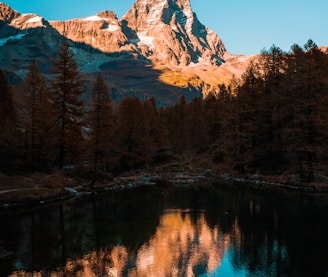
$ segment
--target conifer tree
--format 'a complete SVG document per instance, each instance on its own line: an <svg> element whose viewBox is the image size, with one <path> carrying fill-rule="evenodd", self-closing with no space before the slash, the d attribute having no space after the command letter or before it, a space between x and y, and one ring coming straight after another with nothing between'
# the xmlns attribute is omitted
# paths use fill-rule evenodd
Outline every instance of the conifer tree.
<svg viewBox="0 0 328 277"><path fill-rule="evenodd" d="M285 57L285 53L277 46L273 45L268 51L262 53L262 64L263 70L262 74L264 78L265 83L265 87L263 100L265 101L264 105L266 109L268 127L271 131L272 142L277 149L282 149L282 141L280 131L281 126L284 122L285 114L287 112L283 109L286 99L285 88L288 84L283 83L286 69Z"/></svg>
<svg viewBox="0 0 328 277"><path fill-rule="evenodd" d="M212 92L208 94L204 100L204 106L205 112L204 116L207 123L207 133L208 141L210 144L214 144L217 140L219 136L220 126L219 112L218 97L215 93L216 92Z"/></svg>
<svg viewBox="0 0 328 277"><path fill-rule="evenodd" d="M155 157L159 160L163 159L165 152L168 148L169 143L168 140L168 133L166 127L163 122L158 110L156 106L156 101L153 97L149 99L146 99L143 103L144 113L145 111L145 124L148 126L147 129L150 133L146 135L147 141L145 147L145 152L147 156L148 162L151 162Z"/></svg>
<svg viewBox="0 0 328 277"><path fill-rule="evenodd" d="M186 111L187 102L185 96L181 96L179 100L170 110L170 116L167 123L168 125L169 131L169 135L171 139L171 143L173 150L177 153L183 153L188 147L188 141L186 121L186 117L187 109Z"/></svg>
<svg viewBox="0 0 328 277"><path fill-rule="evenodd" d="M83 121L84 103L80 97L84 94L83 85L81 79L77 62L72 51L69 46L68 42L64 41L60 48L58 58L54 63L56 77L52 84L53 92L54 117L56 128L57 140L56 144L57 148L57 164L61 170L68 164L72 165L79 162L81 158L82 129Z"/></svg>
<svg viewBox="0 0 328 277"><path fill-rule="evenodd" d="M127 97L123 99L119 107L117 117L117 143L121 152L121 169L129 169L135 166L139 166L146 163L148 159L148 155L145 151L146 146L149 141L149 125L147 124L145 111L143 106L139 99L135 96L131 97Z"/></svg>
<svg viewBox="0 0 328 277"><path fill-rule="evenodd" d="M255 135L258 135L257 131L257 117L256 117L258 108L257 104L261 89L260 72L257 64L253 63L252 62L242 77L242 84L238 89L236 93L235 105L234 110L236 112L235 116L234 125L234 129L236 133L234 152L237 158L240 162L244 162L247 156L250 155L250 151L253 150L254 146Z"/></svg>
<svg viewBox="0 0 328 277"><path fill-rule="evenodd" d="M207 131L205 121L205 112L202 98L197 97L192 100L188 105L187 110L186 124L187 128L186 133L188 144L190 149L198 151L206 142L207 137L206 135Z"/></svg>
<svg viewBox="0 0 328 277"><path fill-rule="evenodd" d="M100 166L102 170L107 171L110 169L109 164L111 152L113 145L114 122L113 119L112 102L110 92L108 87L105 81L99 72L93 85L92 93L91 108L89 112L88 118L89 136L89 145L91 149L92 160L93 168L93 172L94 178L97 178L97 174Z"/></svg>
<svg viewBox="0 0 328 277"><path fill-rule="evenodd" d="M233 152L233 142L235 138L236 133L233 127L234 117L236 115L235 108L234 90L236 85L234 80L228 87L223 84L219 86L220 91L218 97L218 110L219 126L219 130L217 138L218 148L219 152L217 154L216 161L225 159L226 161Z"/></svg>
<svg viewBox="0 0 328 277"><path fill-rule="evenodd" d="M33 167L50 162L49 158L50 158L52 121L52 106L50 100L50 93L46 86L45 78L40 74L38 66L34 59L31 64L27 75L24 80L23 87L25 95L25 102L24 115L23 113L25 133L28 134L27 139L27 144L28 159Z"/></svg>
<svg viewBox="0 0 328 277"><path fill-rule="evenodd" d="M296 45L292 46L292 51L288 58L289 68L287 73L289 80L289 92L291 96L291 107L293 112L289 124L288 135L285 139L288 141L290 156L295 157L292 164L296 164L301 180L309 182L315 180L315 164L321 163L324 164L327 151L327 145L326 138L328 134L326 130L327 119L328 117L326 106L327 100L327 88L326 77L328 73L328 62L327 55L320 51L313 41L309 40L304 46L304 50L300 47Z"/></svg>

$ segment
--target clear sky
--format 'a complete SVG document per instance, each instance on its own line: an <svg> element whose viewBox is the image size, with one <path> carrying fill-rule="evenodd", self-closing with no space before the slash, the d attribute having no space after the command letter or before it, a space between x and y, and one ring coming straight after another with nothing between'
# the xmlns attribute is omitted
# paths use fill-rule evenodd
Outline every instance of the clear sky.
<svg viewBox="0 0 328 277"><path fill-rule="evenodd" d="M192 9L197 15L200 21L218 34L223 41L228 51L235 54L253 54L258 53L264 48L268 49L273 44L287 51L289 50L291 45L296 43L302 46L310 38L318 45L328 46L328 0L276 0L272 1L266 0L191 0ZM16 10L22 13L36 13L44 17L49 20L62 20L93 15L103 10L111 10L117 13L119 18L129 9L136 0L0 0L6 3Z"/></svg>

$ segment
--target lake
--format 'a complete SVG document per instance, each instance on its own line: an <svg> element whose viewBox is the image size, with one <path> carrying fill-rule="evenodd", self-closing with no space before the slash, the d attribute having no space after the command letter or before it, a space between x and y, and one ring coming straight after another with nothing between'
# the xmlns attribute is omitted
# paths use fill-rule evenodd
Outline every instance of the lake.
<svg viewBox="0 0 328 277"><path fill-rule="evenodd" d="M13 277L70 276L88 277L95 276L127 276L131 277L152 276L156 277L167 276L267 276L328 276L328 196L246 189L217 184L199 188L175 187L142 187L124 191L117 191L102 195L73 200L27 211L5 211L0 214L0 275Z"/></svg>

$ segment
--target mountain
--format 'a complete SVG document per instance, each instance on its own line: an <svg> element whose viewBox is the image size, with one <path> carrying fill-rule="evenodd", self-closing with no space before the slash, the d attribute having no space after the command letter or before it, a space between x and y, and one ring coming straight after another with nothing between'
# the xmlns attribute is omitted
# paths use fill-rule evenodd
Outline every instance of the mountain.
<svg viewBox="0 0 328 277"><path fill-rule="evenodd" d="M144 48L145 54L151 57L155 63L160 63L178 65L190 65L191 63L208 62L219 66L222 62L223 56L226 50L220 38L212 31L201 24L197 18L196 14L192 11L189 0L157 0L153 1L143 0L138 0L126 14L122 17L122 22L126 22L127 28L130 32L129 40L136 42L140 48Z"/></svg>
<svg viewBox="0 0 328 277"><path fill-rule="evenodd" d="M233 74L240 75L248 61L249 57L234 56L228 53L222 41L215 32L201 24L196 15L192 10L189 0L137 0L122 18L118 19L115 13L111 11L104 11L92 16L64 21L48 21L37 14L21 14L4 3L0 3L0 67L16 76L16 81L24 77L32 59L36 59L45 75L51 78L52 61L57 55L59 47L64 39L68 39L78 61L87 86L90 86L95 74L100 71L113 89L113 99L118 101L126 95L136 94L140 97L154 97L163 105L174 103L182 95L186 95L188 99L205 94L212 90L217 89L218 84L228 81Z"/></svg>
<svg viewBox="0 0 328 277"><path fill-rule="evenodd" d="M56 22L50 22L53 27L66 37L76 42L83 42L103 52L126 51L134 51L150 60L156 64L190 65L191 63L206 62L217 65L221 64L223 60L223 56L226 50L220 38L213 32L200 23L196 16L192 11L190 5L189 0L159 0L155 1L145 0L138 0L126 14L119 20L114 12L106 11L100 13L96 15L80 19Z"/></svg>
<svg viewBox="0 0 328 277"><path fill-rule="evenodd" d="M15 11L5 4L0 2L0 67L6 71L10 71L18 77L22 77L25 76L27 68L31 63L32 59L36 59L38 62L43 72L49 72L52 65L52 60L56 55L61 44L64 38L54 29L50 25L45 19L35 14L21 14Z"/></svg>

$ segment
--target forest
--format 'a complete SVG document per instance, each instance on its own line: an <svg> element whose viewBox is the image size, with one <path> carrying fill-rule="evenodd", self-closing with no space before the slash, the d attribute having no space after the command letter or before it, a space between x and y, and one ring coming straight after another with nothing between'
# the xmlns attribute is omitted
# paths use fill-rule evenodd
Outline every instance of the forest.
<svg viewBox="0 0 328 277"><path fill-rule="evenodd" d="M0 71L0 166L2 172L9 175L18 172L50 171L55 168L62 170L72 170L82 175L86 174L95 180L103 175L109 174L114 176L125 171L142 167L163 164L186 157L202 158L206 157L208 164L219 165L224 163L239 174L283 175L296 174L301 182L325 181L328 171L328 98L328 54L320 48L311 39L303 46L293 45L288 53L273 45L269 50L262 51L258 58L254 59L240 79L233 79L229 85L219 85L216 91L203 98L195 98L188 103L183 95L173 107L157 107L155 99L140 100L137 96L127 97L117 104L111 101L111 90L100 74L95 78L90 98L86 97L86 89L76 60L67 42L63 43L54 64L55 76L52 80L46 80L40 71L36 62L32 62L22 85L17 90L10 86L3 71Z"/></svg>

